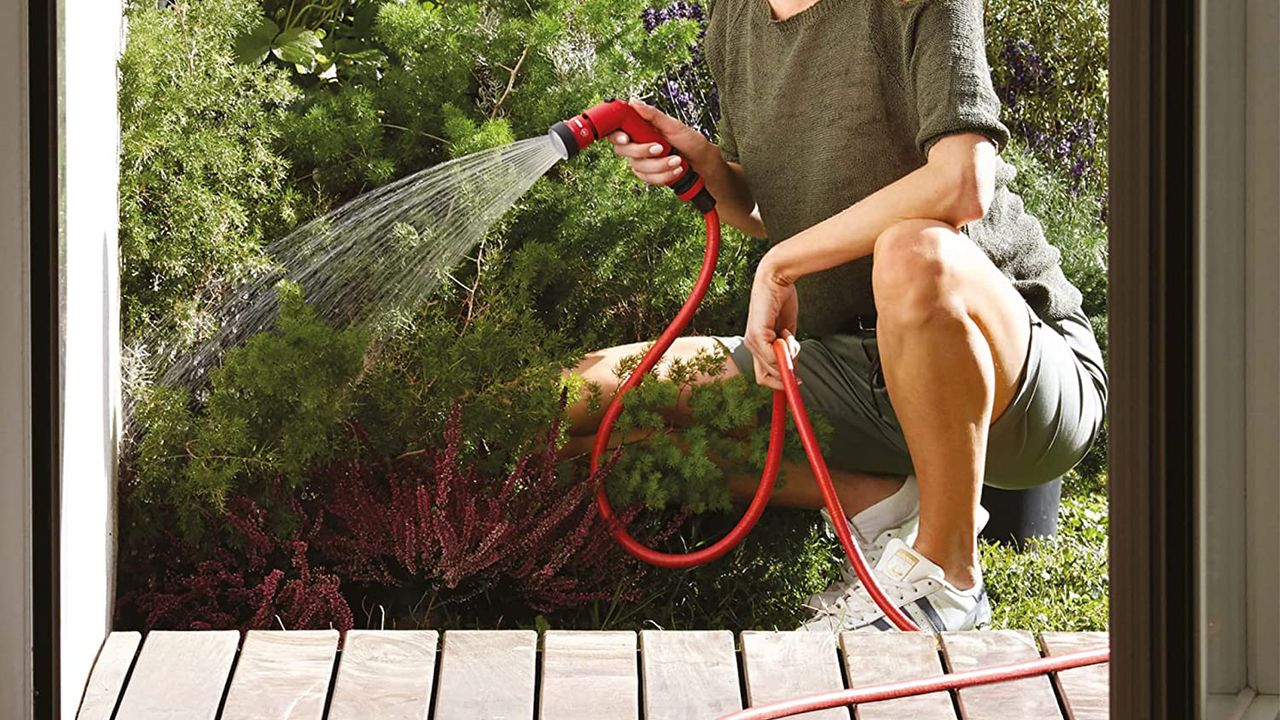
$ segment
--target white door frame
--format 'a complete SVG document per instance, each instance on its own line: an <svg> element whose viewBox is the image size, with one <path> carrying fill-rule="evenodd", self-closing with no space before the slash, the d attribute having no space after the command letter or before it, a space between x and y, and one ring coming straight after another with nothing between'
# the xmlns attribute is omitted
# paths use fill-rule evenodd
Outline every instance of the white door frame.
<svg viewBox="0 0 1280 720"><path fill-rule="evenodd" d="M1280 540L1275 519L1280 516L1280 443L1276 435L1280 420L1280 299L1275 278L1280 274L1280 51L1280 4L1275 0L1214 0L1200 5L1198 91L1199 226L1197 230L1198 304L1197 479L1199 567L1199 669L1205 701L1201 718L1274 718L1280 705L1277 610Z"/></svg>

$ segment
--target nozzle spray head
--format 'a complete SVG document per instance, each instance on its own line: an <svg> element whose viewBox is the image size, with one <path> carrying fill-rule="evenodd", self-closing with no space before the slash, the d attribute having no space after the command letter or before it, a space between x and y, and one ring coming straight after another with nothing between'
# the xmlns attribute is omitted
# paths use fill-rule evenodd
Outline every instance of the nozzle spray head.
<svg viewBox="0 0 1280 720"><path fill-rule="evenodd" d="M593 142L621 129L632 142L658 144L662 149L661 155L675 155L679 154L652 124L643 118L627 102L616 99L608 99L578 115L555 124L549 129L549 136L563 159L570 159ZM681 200L691 202L705 213L714 208L715 200L706 189L703 180L686 162L679 166L680 172L666 183Z"/></svg>

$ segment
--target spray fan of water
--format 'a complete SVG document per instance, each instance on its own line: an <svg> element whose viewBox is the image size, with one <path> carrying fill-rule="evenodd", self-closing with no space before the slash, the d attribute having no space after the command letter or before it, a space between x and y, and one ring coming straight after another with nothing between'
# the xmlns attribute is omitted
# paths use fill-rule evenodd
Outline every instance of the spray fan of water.
<svg viewBox="0 0 1280 720"><path fill-rule="evenodd" d="M195 387L224 352L271 326L278 311L277 286L283 281L299 284L307 301L328 322L345 325L384 311L414 308L448 279L447 274L481 241L488 230L563 154L545 135L469 155L427 169L357 197L331 213L313 220L270 245L266 251L273 263L273 269L232 290L214 313L217 329L210 338L182 351L171 351L172 361L159 377L165 385ZM175 343L162 339L147 343L162 358Z"/></svg>

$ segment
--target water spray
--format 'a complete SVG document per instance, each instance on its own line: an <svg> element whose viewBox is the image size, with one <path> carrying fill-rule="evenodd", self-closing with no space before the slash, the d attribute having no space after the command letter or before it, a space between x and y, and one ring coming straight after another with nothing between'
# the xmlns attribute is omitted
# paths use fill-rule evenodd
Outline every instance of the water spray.
<svg viewBox="0 0 1280 720"><path fill-rule="evenodd" d="M845 516L801 398L787 341L778 338L773 347L784 389L773 393L769 445L760 483L744 515L724 537L701 550L685 553L666 553L647 547L630 535L612 508L602 481L597 490L598 511L615 539L633 556L654 565L682 569L718 559L739 543L754 526L767 506L781 461L788 408L792 416L827 509L833 519ZM786 717L817 710L1013 680L1110 661L1109 648L919 680L826 693L743 710L725 716L720 720L761 720ZM657 363L688 324L712 281L720 247L720 223L715 203L702 178L685 162L668 185L682 201L690 202L703 214L707 239L703 262L693 289L675 317L619 387L608 406L597 432L590 459L590 471L595 475L608 448L610 433L623 408L624 398ZM609 99L549 129L550 140L562 159L571 159L590 144L618 130L625 132L634 142L660 144L664 155L679 154L667 140L623 100ZM887 598L845 522L834 522L837 538L869 595L898 630L919 632L919 628Z"/></svg>

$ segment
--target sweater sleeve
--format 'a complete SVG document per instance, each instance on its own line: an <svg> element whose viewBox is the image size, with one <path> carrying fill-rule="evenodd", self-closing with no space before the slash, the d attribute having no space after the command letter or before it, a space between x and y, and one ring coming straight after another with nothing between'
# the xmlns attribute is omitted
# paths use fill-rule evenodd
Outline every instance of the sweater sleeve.
<svg viewBox="0 0 1280 720"><path fill-rule="evenodd" d="M737 145L727 115L722 112L720 118L716 124L716 130L718 137L718 145L722 156L725 161L736 163L740 162Z"/></svg>
<svg viewBox="0 0 1280 720"><path fill-rule="evenodd" d="M985 51L982 0L926 0L917 4L905 44L909 52L906 77L909 92L915 100L919 123L916 142L925 158L934 142L946 135L965 132L974 132L987 136L1001 151L1009 140L1009 131L999 118L1000 102L994 90Z"/></svg>

